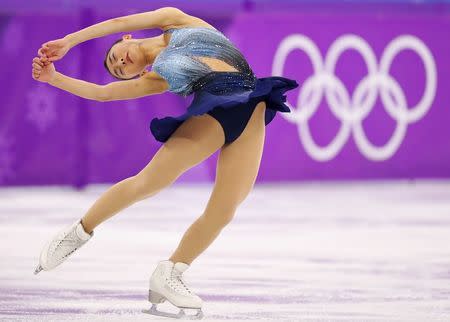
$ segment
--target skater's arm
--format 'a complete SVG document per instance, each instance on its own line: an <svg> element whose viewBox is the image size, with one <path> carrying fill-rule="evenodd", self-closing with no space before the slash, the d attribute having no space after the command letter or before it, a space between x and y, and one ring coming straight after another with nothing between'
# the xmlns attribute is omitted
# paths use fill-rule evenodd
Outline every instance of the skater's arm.
<svg viewBox="0 0 450 322"><path fill-rule="evenodd" d="M81 30L70 34L64 37L69 43L71 47L88 40L120 32L127 32L139 30L157 28L164 29L173 26L185 24L189 16L179 9L172 7L164 7L162 8L151 11L113 18L90 26Z"/></svg>
<svg viewBox="0 0 450 322"><path fill-rule="evenodd" d="M46 42L38 49L38 56L45 56L51 61L55 61L61 59L73 47L85 41L96 38L120 32L128 32L138 30L157 28L164 30L172 27L197 26L203 26L216 29L206 22L199 18L189 15L178 9L173 7L165 7L151 11L114 18L95 24L73 33L69 34L62 38Z"/></svg>
<svg viewBox="0 0 450 322"><path fill-rule="evenodd" d="M32 72L32 78L40 82L47 83L54 86L78 96L93 100L99 100L102 86L92 83L87 82L58 73L53 63L48 62L47 58L43 57L34 57L32 64L33 69Z"/></svg>
<svg viewBox="0 0 450 322"><path fill-rule="evenodd" d="M141 97L149 95L163 93L168 89L168 83L155 72L151 71L136 79L112 82L105 85L101 86L99 101L106 101L123 100Z"/></svg>
<svg viewBox="0 0 450 322"><path fill-rule="evenodd" d="M45 58L41 58L35 57L33 61L32 77L36 80L47 83L53 86L83 98L104 102L106 101L130 99L154 94L161 93L167 90L168 86L167 82L154 72L148 72L142 75L140 78L129 80L113 82L105 85L100 85L70 77L56 71L53 63L48 63Z"/></svg>
<svg viewBox="0 0 450 322"><path fill-rule="evenodd" d="M65 75L58 72L55 72L52 78L48 80L48 84L66 91L83 98L94 100L99 100L100 96L101 86L96 84L73 78Z"/></svg>
<svg viewBox="0 0 450 322"><path fill-rule="evenodd" d="M156 77L155 72L150 72L143 76L137 79L112 82L105 85L100 85L69 77L60 73L56 72L55 75L48 83L53 86L69 92L75 95L85 98L102 102L118 100L123 100L141 97L164 92L167 88L167 83Z"/></svg>

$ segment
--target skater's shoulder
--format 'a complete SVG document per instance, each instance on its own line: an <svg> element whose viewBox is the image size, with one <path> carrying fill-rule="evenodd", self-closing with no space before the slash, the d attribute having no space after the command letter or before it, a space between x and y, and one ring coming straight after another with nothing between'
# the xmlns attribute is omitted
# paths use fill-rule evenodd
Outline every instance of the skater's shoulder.
<svg viewBox="0 0 450 322"><path fill-rule="evenodd" d="M177 12L182 14L177 16L179 17L176 24L167 25L162 29L165 34L166 32L171 33L177 30L188 30L198 28L203 28L218 31L215 27L203 19L189 14L177 8Z"/></svg>

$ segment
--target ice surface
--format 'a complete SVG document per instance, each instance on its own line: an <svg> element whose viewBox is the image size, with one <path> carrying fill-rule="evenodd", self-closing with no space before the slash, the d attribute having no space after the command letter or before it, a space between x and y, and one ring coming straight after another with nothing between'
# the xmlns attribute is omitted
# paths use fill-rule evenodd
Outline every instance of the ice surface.
<svg viewBox="0 0 450 322"><path fill-rule="evenodd" d="M185 272L185 280L204 301L205 321L450 321L450 181L384 182L367 183L318 183L257 185L238 210L235 217L214 242ZM169 258L186 229L205 208L212 185L175 184L152 198L133 205L98 227L92 240L55 270L33 275L42 246L56 231L78 219L108 186L98 185L81 192L63 187L0 188L0 321L167 321L171 319L142 314L140 310L151 308L146 300L148 280L158 261ZM175 311L166 302L157 308Z"/></svg>

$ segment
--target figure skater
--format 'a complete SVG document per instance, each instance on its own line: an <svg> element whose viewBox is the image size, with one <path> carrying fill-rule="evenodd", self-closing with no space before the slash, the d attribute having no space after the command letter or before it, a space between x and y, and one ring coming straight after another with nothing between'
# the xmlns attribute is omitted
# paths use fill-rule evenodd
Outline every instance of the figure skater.
<svg viewBox="0 0 450 322"><path fill-rule="evenodd" d="M190 265L212 242L232 219L238 207L248 195L254 185L260 165L265 137L265 126L272 121L277 111L290 113L284 93L298 86L296 81L282 77L257 78L241 53L221 32L203 20L173 7L164 7L157 10L110 19L93 25L59 39L44 43L32 63L32 78L84 98L103 102L130 99L169 91L182 96L194 95L192 102L184 114L175 117L153 118L150 123L150 130L155 139L164 143L146 166L138 173L115 184L100 196L83 217L59 232L42 250L35 273L55 268L91 239L97 226L122 210L137 202L153 196L166 187L170 186L184 172L205 160L220 148L213 191L204 211L185 232L178 246L169 259L159 261L149 281L149 301L153 304L149 313L180 318L185 316L184 308L197 309L194 318L202 318L202 299L189 289L181 275ZM119 32L126 32L157 27L163 31L159 36L134 40L130 34L126 34L107 51L104 66L110 74L120 81L99 85L68 77L56 71L53 62L63 57L73 46L88 40ZM155 305L166 300L181 309L177 315L158 311ZM152 71L145 70L152 64Z"/></svg>

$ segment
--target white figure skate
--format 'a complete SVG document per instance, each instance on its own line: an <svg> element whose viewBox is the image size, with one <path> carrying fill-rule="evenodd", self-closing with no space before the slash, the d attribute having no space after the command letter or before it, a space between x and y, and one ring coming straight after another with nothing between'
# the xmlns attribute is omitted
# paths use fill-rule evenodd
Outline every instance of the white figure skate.
<svg viewBox="0 0 450 322"><path fill-rule="evenodd" d="M86 233L81 223L81 218L73 224L60 231L55 237L46 244L40 255L39 264L35 270L34 274L36 275L42 270L48 271L58 266L83 245L93 236L94 232L90 234Z"/></svg>
<svg viewBox="0 0 450 322"><path fill-rule="evenodd" d="M202 303L202 299L191 291L185 283L181 275L189 266L188 264L180 262L174 263L169 260L165 260L159 262L150 279L149 294L148 300L152 303L152 307L148 310L143 310L143 312L155 315L175 318L198 319L203 319L203 313L201 309ZM162 303L167 300L180 309L178 314L161 311L157 310L157 304ZM184 309L196 309L198 312L194 315L185 313Z"/></svg>

